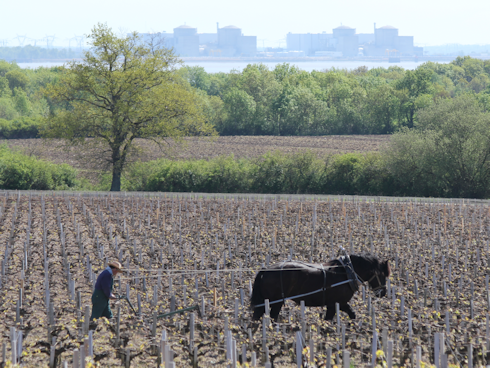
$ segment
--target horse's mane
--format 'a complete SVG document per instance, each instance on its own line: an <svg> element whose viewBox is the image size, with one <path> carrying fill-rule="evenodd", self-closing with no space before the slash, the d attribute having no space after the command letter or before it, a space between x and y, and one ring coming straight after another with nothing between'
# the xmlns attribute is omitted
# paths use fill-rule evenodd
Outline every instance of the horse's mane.
<svg viewBox="0 0 490 368"><path fill-rule="evenodd" d="M378 258L373 255L369 253L364 253L360 254L354 254L349 256L354 264L357 260L361 263L368 263L374 270L378 272L383 273L383 265Z"/></svg>

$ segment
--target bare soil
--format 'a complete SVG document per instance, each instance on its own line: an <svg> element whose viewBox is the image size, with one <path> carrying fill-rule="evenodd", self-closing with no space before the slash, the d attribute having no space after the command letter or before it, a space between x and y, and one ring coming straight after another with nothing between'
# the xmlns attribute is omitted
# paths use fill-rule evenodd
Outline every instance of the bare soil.
<svg viewBox="0 0 490 368"><path fill-rule="evenodd" d="M48 366L52 337L56 337L55 353L57 367L65 360L71 365L73 351L81 347L87 335L81 333L84 305L90 305L93 285L88 272L101 273L106 260L119 259L127 272L115 282L114 293L123 294L129 284L129 297L135 307L141 299L141 317L136 317L125 302L111 302L113 312L121 308L120 341L116 339L115 321L99 321L94 334L94 361L100 367L122 366L129 352L131 367L155 366L158 360L155 349L164 328L178 368L192 366L188 313L158 319L155 337L152 332L152 314L169 312L173 295L176 308L204 304L204 315L196 317L195 345L198 349L198 367L226 367L230 362L226 360L223 334L226 319L240 356L243 344L247 346L246 360L250 362L252 349L262 359L265 345L274 367L296 367L295 332L303 328L306 344L313 343L316 367L326 367L327 348L332 349L332 359L342 361L343 340L340 332L345 325L345 351L350 352L352 366L370 365L374 314L381 347L385 328L387 339L393 341L393 366L409 366L416 346L421 347L422 362L433 362L434 333L444 331L449 363L465 367L469 343L473 348L473 366L487 366L485 327L488 310L485 277L490 271L488 242L490 221L488 206L451 201L441 203L398 201L383 202L359 198L319 197L314 201L301 197L217 196L202 197L164 194L150 198L128 193L100 195L44 193L45 217L41 197L2 192L0 196L0 258L5 267L0 294L0 310L3 320L0 337L10 358L10 328L15 327L24 333L22 364L27 367ZM322 320L323 308L307 308L304 321L299 306L289 300L284 306L278 322L266 326L264 342L261 324L253 324L249 307L249 286L261 266L284 261L291 255L293 260L320 263L338 256L339 244L352 253L370 252L381 260L391 259L390 296L376 299L368 288L355 294L350 303L358 317L353 321L341 312L340 323ZM56 320L49 336L45 295L47 277ZM68 270L81 297L81 309L69 293L67 285ZM22 323L16 321L16 304L19 298L19 290L23 290ZM311 358L306 348L301 356L305 363ZM248 328L254 331L250 342ZM236 319L235 308L238 299L238 314ZM46 243L42 240L46 228ZM409 331L409 312L412 326Z"/></svg>

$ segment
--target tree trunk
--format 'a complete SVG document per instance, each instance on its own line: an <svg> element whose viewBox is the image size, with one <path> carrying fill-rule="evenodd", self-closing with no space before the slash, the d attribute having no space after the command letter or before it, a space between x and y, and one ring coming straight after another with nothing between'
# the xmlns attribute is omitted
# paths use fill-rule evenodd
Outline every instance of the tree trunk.
<svg viewBox="0 0 490 368"><path fill-rule="evenodd" d="M122 170L120 169L120 165L116 164L114 166L113 164L113 169L112 182L110 191L120 191L121 189L121 176Z"/></svg>
<svg viewBox="0 0 490 368"><path fill-rule="evenodd" d="M129 143L124 144L124 138L119 141L114 143L111 147L112 151L112 182L110 191L121 191L121 178L127 155Z"/></svg>

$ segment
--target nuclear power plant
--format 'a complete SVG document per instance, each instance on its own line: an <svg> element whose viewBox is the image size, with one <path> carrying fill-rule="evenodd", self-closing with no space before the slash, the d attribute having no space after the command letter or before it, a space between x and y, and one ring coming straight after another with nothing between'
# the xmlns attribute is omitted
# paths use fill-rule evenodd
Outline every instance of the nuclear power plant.
<svg viewBox="0 0 490 368"><path fill-rule="evenodd" d="M199 33L197 28L187 25L182 25L173 29L173 33L162 32L156 34L148 33L140 34L145 42L156 35L162 38L165 47L172 48L175 54L181 57L266 57L270 56L283 57L316 57L339 58L387 58L391 61L396 61L401 57L415 57L423 55L423 48L414 46L413 36L400 36L397 28L390 26L377 27L374 23L374 33L356 33L356 29L345 25L341 25L333 29L331 33L302 33L298 34L288 33L286 37L286 50L281 48L257 50L257 36L248 36L244 35L241 28L231 25L221 27L217 24L216 33Z"/></svg>
<svg viewBox="0 0 490 368"><path fill-rule="evenodd" d="M255 57L257 53L257 36L245 36L240 28L231 25L220 28L217 23L217 33L198 33L197 29L188 25L182 25L173 29L173 33L162 32L157 34L164 39L164 46L168 48L172 48L176 55L183 57L214 56L217 57ZM139 35L145 40L147 40L156 34L145 33Z"/></svg>
<svg viewBox="0 0 490 368"><path fill-rule="evenodd" d="M414 46L413 36L399 36L397 28L390 26L385 26L378 28L374 25L374 33L356 33L356 29L343 25L333 29L331 34L325 32L321 33L293 34L289 32L286 39L288 52L301 51L308 56L356 57L382 57L395 58L403 56L423 56L423 48Z"/></svg>

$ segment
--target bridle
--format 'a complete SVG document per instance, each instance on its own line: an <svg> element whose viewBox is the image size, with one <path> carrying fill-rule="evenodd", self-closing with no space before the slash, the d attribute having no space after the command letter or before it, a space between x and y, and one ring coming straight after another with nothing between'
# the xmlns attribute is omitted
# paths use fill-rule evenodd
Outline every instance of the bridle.
<svg viewBox="0 0 490 368"><path fill-rule="evenodd" d="M375 271L371 278L365 282L355 271L348 254L344 248L340 246L341 251L343 251L344 255L344 259L348 261L346 262L343 261L342 257L338 258L341 264L347 272L350 267L354 275L355 281L361 284L367 284L371 289L376 296L376 297L380 297L382 292L386 288L386 284L383 286L379 278L379 272ZM375 277L378 283L378 286L372 287L370 283ZM349 274L347 279L350 279ZM354 292L358 289L354 290Z"/></svg>
<svg viewBox="0 0 490 368"><path fill-rule="evenodd" d="M383 286L379 278L379 272L376 271L367 282L373 292L377 297L381 296L382 291L386 288L386 284L384 285ZM376 278L379 285L373 288L370 283L374 278Z"/></svg>

